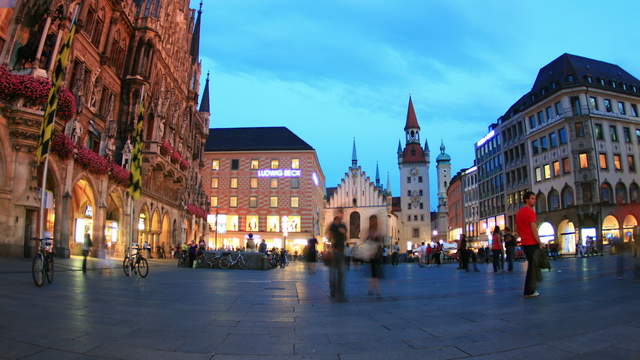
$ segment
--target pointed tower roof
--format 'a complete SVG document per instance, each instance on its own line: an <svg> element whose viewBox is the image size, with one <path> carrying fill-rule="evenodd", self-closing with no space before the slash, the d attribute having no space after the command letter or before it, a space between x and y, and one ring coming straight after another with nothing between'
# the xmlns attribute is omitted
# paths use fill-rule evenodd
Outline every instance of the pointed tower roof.
<svg viewBox="0 0 640 360"><path fill-rule="evenodd" d="M375 182L377 186L380 186L380 179L379 166L377 161L376 163L376 167Z"/></svg>
<svg viewBox="0 0 640 360"><path fill-rule="evenodd" d="M391 193L391 189L390 176L389 172L387 171L386 189L389 193Z"/></svg>
<svg viewBox="0 0 640 360"><path fill-rule="evenodd" d="M357 166L357 155L356 148L355 137L353 138L352 153L352 166L355 167Z"/></svg>
<svg viewBox="0 0 640 360"><path fill-rule="evenodd" d="M210 108L209 87L209 73L208 71L205 85L205 89L204 87L202 98L200 103L199 112L210 113Z"/></svg>
<svg viewBox="0 0 640 360"><path fill-rule="evenodd" d="M418 123L411 96L410 96L407 113L406 122L404 129L405 131L409 129L420 129L420 127Z"/></svg>
<svg viewBox="0 0 640 360"><path fill-rule="evenodd" d="M430 152L429 146L428 143L428 139L425 139L425 142L424 151L428 153L429 152Z"/></svg>
<svg viewBox="0 0 640 360"><path fill-rule="evenodd" d="M190 53L192 57L192 63L194 64L198 62L199 56L200 31L201 24L202 4L201 0L196 21L194 27L193 35L191 40Z"/></svg>
<svg viewBox="0 0 640 360"><path fill-rule="evenodd" d="M402 153L402 149L401 142L399 139L398 144L397 153Z"/></svg>

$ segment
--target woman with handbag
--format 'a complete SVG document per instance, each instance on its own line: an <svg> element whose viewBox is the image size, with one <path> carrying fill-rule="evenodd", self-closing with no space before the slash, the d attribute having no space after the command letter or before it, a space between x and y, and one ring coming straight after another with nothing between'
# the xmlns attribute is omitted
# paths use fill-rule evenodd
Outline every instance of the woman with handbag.
<svg viewBox="0 0 640 360"><path fill-rule="evenodd" d="M369 228L366 242L376 250L372 251L372 255L369 260L371 267L371 276L369 283L368 294L371 295L375 294L378 299L382 298L380 290L380 280L383 276L382 267L382 261L383 251L382 249L383 239L378 229L378 224L376 215L369 218Z"/></svg>

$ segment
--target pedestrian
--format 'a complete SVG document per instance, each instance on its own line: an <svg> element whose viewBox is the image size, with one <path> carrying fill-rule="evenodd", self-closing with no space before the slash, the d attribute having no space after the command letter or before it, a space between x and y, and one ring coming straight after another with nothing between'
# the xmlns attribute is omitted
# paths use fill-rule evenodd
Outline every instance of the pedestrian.
<svg viewBox="0 0 640 360"><path fill-rule="evenodd" d="M506 250L506 258L508 266L508 271L511 272L513 271L513 266L515 255L515 251L517 244L516 240L512 233L510 227L504 227L504 233L503 238Z"/></svg>
<svg viewBox="0 0 640 360"><path fill-rule="evenodd" d="M524 288L524 297L536 297L540 295L536 288L537 281L542 279L537 279L538 275L538 255L541 245L537 230L536 215L534 208L536 201L535 194L530 191L526 191L523 197L524 206L516 213L516 219L517 231L521 238L521 243L527 259L527 270Z"/></svg>
<svg viewBox="0 0 640 360"><path fill-rule="evenodd" d="M265 239L262 239L259 245L259 252L266 255L267 251L267 245Z"/></svg>
<svg viewBox="0 0 640 360"><path fill-rule="evenodd" d="M439 267L441 264L441 254L443 245L440 243L436 243L433 249L433 259L435 264Z"/></svg>
<svg viewBox="0 0 640 360"><path fill-rule="evenodd" d="M307 272L311 274L315 274L316 270L317 256L317 246L318 242L316 238L309 238L307 244L307 250L305 256L305 265L307 269Z"/></svg>
<svg viewBox="0 0 640 360"><path fill-rule="evenodd" d="M375 249L370 260L371 268L371 277L369 283L368 294L371 295L375 294L378 299L382 299L380 288L380 280L383 276L383 270L382 266L383 256L383 238L378 229L377 217L371 216L369 219L369 228L366 241L372 243Z"/></svg>
<svg viewBox="0 0 640 360"><path fill-rule="evenodd" d="M347 229L342 220L343 212L339 210L327 232L331 243L332 258L330 270L330 295L337 302L347 302L345 291L345 273L344 252L344 248L346 240L346 236Z"/></svg>
<svg viewBox="0 0 640 360"><path fill-rule="evenodd" d="M389 247L385 246L383 248L383 264L387 264L388 262L388 248Z"/></svg>
<svg viewBox="0 0 640 360"><path fill-rule="evenodd" d="M470 259L473 265L474 271L475 272L479 272L479 270L477 266L477 258L476 253L473 248L471 248L471 247L467 249L467 255L468 259Z"/></svg>
<svg viewBox="0 0 640 360"><path fill-rule="evenodd" d="M502 235L499 226L495 226L492 236L492 245L493 269L494 273L504 269L501 267L501 257L503 256L503 252Z"/></svg>
<svg viewBox="0 0 640 360"><path fill-rule="evenodd" d="M469 271L468 266L468 255L466 235L461 233L460 238L458 245L458 258L460 265L459 269L464 270L467 272Z"/></svg>
<svg viewBox="0 0 640 360"><path fill-rule="evenodd" d="M418 257L418 263L419 267L424 267L426 250L425 242L422 242L420 247L417 249Z"/></svg>
<svg viewBox="0 0 640 360"><path fill-rule="evenodd" d="M197 246L195 242L195 241L192 240L190 244L188 249L189 257L189 267L192 269L197 255Z"/></svg>
<svg viewBox="0 0 640 360"><path fill-rule="evenodd" d="M347 269L350 269L353 253L353 246L352 246L348 243L346 243L345 252L345 265Z"/></svg>
<svg viewBox="0 0 640 360"><path fill-rule="evenodd" d="M427 244L426 247L425 251L426 257L426 261L427 267L430 267L431 263L432 250L431 243Z"/></svg>
<svg viewBox="0 0 640 360"><path fill-rule="evenodd" d="M581 241L578 238L576 246L576 257L579 256L582 258L586 256L585 255L584 247Z"/></svg>
<svg viewBox="0 0 640 360"><path fill-rule="evenodd" d="M92 242L88 227L86 229L85 227L85 232L83 246L83 250L82 252L83 256L82 271L85 272L87 271L87 258L93 245Z"/></svg>
<svg viewBox="0 0 640 360"><path fill-rule="evenodd" d="M398 266L399 264L399 259L400 247L398 241L396 241L392 248L392 265L394 266Z"/></svg>

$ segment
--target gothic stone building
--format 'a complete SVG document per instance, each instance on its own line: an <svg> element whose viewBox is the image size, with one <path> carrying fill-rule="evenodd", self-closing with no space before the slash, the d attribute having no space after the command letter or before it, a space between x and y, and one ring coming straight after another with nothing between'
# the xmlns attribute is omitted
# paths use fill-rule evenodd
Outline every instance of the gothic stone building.
<svg viewBox="0 0 640 360"><path fill-rule="evenodd" d="M17 0L12 8L0 9L0 56L2 88L0 92L0 230L0 255L28 256L32 249L31 237L39 235L38 223L42 169L34 160L43 110L42 95L36 91L48 85L56 56L78 8L78 25L63 86L70 91L61 101L55 125L55 139L46 182L46 213L45 230L54 237L57 255L79 254L85 232L93 235L94 256L121 255L130 236L130 223L134 224L134 241L148 241L155 251L160 245L166 248L184 241L197 240L206 233L203 207L208 209L208 200L203 190L198 169L202 166L203 145L208 133L209 121L208 81L198 109L199 82L201 70L199 59L200 11L190 10L188 0L90 0L82 1L60 0L37 1ZM133 127L144 87L143 186L141 199L134 201L132 223L127 187Z"/></svg>

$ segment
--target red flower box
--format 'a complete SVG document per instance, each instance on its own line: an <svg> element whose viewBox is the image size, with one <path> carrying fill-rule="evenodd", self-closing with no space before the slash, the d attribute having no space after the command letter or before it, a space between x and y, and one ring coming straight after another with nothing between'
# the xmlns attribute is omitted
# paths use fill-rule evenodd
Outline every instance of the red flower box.
<svg viewBox="0 0 640 360"><path fill-rule="evenodd" d="M174 150L172 146L168 141L164 140L163 142L162 140L160 147L160 151L161 155L166 156L169 154L172 154Z"/></svg>
<svg viewBox="0 0 640 360"><path fill-rule="evenodd" d="M75 146L71 138L63 133L57 133L53 138L51 145L52 152L57 154L61 159L65 160L69 158L73 153Z"/></svg>
<svg viewBox="0 0 640 360"><path fill-rule="evenodd" d="M171 154L171 162L175 164L179 163L182 159L182 158L179 152L175 151L174 150Z"/></svg>
<svg viewBox="0 0 640 360"><path fill-rule="evenodd" d="M128 186L130 183L130 171L112 162L110 165L110 177L117 183L124 186Z"/></svg>
<svg viewBox="0 0 640 360"><path fill-rule="evenodd" d="M183 159L181 159L180 162L180 168L182 171L186 171L190 166L189 162L187 160Z"/></svg>
<svg viewBox="0 0 640 360"><path fill-rule="evenodd" d="M108 173L111 167L108 160L89 149L83 147L79 148L76 154L76 159L81 165L84 168L90 172L99 175L103 175Z"/></svg>
<svg viewBox="0 0 640 360"><path fill-rule="evenodd" d="M194 204L188 204L186 208L188 213L189 213L197 217L203 218L203 219L207 217L207 212L202 208L201 208Z"/></svg>

